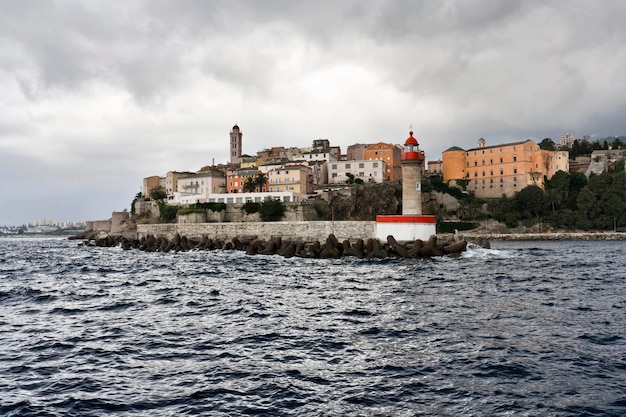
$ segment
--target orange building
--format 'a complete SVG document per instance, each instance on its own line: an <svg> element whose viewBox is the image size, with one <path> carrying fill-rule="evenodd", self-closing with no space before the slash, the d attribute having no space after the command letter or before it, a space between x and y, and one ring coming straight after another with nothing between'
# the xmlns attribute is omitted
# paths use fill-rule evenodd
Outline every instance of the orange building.
<svg viewBox="0 0 626 417"><path fill-rule="evenodd" d="M385 165L384 172L384 181L393 181L402 178L401 160L402 156L402 149L396 145L380 142L370 145L365 149L364 156L364 160L379 160L383 161Z"/></svg>
<svg viewBox="0 0 626 417"><path fill-rule="evenodd" d="M478 198L498 198L504 195L510 196L529 185L536 185L543 188L545 178L551 178L557 171L561 170L565 172L569 171L568 151L553 151L541 150L538 144L531 140L493 146L485 146L485 140L480 138L477 148L467 150L454 146L443 152L442 156L443 174L443 180L455 182L459 180L467 180L467 191L473 191Z"/></svg>
<svg viewBox="0 0 626 417"><path fill-rule="evenodd" d="M250 169L241 169L227 172L227 178L226 187L227 193L240 193L244 192L243 188L246 181L250 178L256 179L257 175L261 172L256 168ZM264 186L262 192L266 191Z"/></svg>

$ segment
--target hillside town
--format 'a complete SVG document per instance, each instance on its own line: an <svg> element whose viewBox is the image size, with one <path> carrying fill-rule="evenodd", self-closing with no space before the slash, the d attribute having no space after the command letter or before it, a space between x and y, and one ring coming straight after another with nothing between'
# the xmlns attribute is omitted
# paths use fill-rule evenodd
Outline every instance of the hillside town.
<svg viewBox="0 0 626 417"><path fill-rule="evenodd" d="M345 154L327 139L315 139L310 147L273 147L261 150L254 155L242 154L243 132L236 123L229 132L230 160L228 164L205 166L194 172L169 171L164 175L154 175L143 179L142 198L150 198L156 192L162 193L170 205L187 205L197 203L234 203L259 202L269 196L284 202L303 201L326 190L351 184L393 182L401 179L402 144L406 138L398 138L397 143L380 142L368 144L356 143L347 147ZM558 145L551 141L544 147L532 140L509 143L488 144L484 138L478 139L476 148L464 149L454 146L444 151L439 159L427 160L422 172L423 176L441 176L444 182L458 186L480 198L510 197L527 186L535 185L543 189L545 181L550 179L558 172L583 172L587 175L600 173L624 158L624 150L620 149L621 140L615 139L616 150L607 144L608 149L596 150L589 156L583 156L570 160L570 149L579 142L588 143L588 136L577 140L572 133L561 135Z"/></svg>

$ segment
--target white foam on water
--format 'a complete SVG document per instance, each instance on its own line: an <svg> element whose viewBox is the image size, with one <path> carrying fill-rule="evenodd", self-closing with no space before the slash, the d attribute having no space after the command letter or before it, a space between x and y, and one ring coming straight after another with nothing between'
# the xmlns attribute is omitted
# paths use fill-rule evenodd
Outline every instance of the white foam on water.
<svg viewBox="0 0 626 417"><path fill-rule="evenodd" d="M462 258L470 258L493 259L506 259L515 258L521 255L515 251L510 250L486 249L476 245L470 243L467 247L467 250L461 253Z"/></svg>

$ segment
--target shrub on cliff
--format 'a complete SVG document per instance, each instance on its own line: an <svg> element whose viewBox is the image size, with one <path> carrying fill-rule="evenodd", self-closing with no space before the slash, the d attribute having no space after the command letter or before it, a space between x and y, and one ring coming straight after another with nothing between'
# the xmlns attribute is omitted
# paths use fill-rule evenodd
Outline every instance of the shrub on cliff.
<svg viewBox="0 0 626 417"><path fill-rule="evenodd" d="M193 207L199 208L206 209L210 210L214 212L219 212L225 210L226 210L226 204L224 203L218 203L212 202L210 203L196 203Z"/></svg>
<svg viewBox="0 0 626 417"><path fill-rule="evenodd" d="M262 204L254 202L250 201L247 201L242 207L242 208L247 214L251 214L259 212L261 205Z"/></svg>
<svg viewBox="0 0 626 417"><path fill-rule="evenodd" d="M267 198L260 204L259 213L262 221L277 221L281 220L283 216L286 209L284 204L280 200L271 198Z"/></svg>
<svg viewBox="0 0 626 417"><path fill-rule="evenodd" d="M163 222L170 223L175 222L179 207L177 206L169 205L164 203L160 203L159 205L160 213L160 217Z"/></svg>

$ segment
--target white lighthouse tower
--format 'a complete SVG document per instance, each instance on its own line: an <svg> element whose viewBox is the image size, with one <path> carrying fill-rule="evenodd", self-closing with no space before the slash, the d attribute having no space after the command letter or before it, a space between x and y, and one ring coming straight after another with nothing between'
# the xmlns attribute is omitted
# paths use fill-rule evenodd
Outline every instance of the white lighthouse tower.
<svg viewBox="0 0 626 417"><path fill-rule="evenodd" d="M379 215L376 219L376 237L381 240L385 240L391 234L397 241L427 240L436 233L436 220L434 215L422 215L421 186L422 170L424 162L424 154L419 148L419 143L413 136L413 131L409 131L409 137L405 140L402 161L402 215Z"/></svg>

